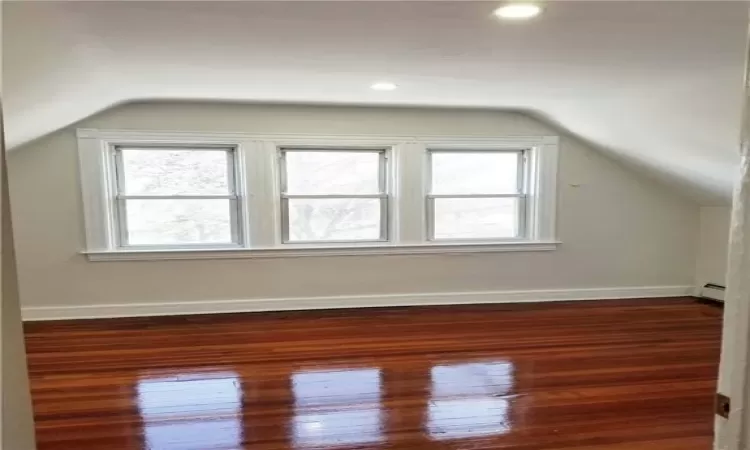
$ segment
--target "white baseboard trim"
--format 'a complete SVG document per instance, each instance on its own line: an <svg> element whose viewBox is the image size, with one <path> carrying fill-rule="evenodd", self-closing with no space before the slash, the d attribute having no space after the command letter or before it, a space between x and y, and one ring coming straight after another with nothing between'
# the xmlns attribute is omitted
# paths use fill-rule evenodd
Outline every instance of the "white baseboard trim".
<svg viewBox="0 0 750 450"><path fill-rule="evenodd" d="M153 316L246 312L377 307L402 306L447 305L540 302L583 300L667 297L691 296L695 290L695 286L651 286L649 287L630 287L538 290L463 292L320 297L279 298L148 303L114 304L30 307L23 308L22 315L24 321Z"/></svg>

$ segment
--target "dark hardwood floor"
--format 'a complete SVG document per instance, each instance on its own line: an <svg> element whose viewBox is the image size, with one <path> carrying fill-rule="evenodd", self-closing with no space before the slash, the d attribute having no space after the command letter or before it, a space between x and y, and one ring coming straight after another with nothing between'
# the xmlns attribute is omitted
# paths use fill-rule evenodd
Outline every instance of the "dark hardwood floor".
<svg viewBox="0 0 750 450"><path fill-rule="evenodd" d="M347 310L28 323L26 327L39 450L92 450L341 449L710 450L712 438L712 405L720 346L721 310L688 298L509 305Z"/></svg>

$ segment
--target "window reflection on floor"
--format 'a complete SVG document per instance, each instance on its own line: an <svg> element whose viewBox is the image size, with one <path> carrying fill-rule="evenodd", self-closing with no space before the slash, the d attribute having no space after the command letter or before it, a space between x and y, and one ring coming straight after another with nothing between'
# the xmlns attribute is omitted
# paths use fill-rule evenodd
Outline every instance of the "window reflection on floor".
<svg viewBox="0 0 750 450"><path fill-rule="evenodd" d="M300 372L292 375L292 386L294 398L294 416L292 420L293 442L296 448L346 446L377 443L383 441L383 414L381 408L381 375L379 369L355 369L353 370L315 371Z"/></svg>
<svg viewBox="0 0 750 450"><path fill-rule="evenodd" d="M428 411L427 430L432 439L452 439L505 434L510 431L511 425L509 418L510 406L508 399L503 397L511 393L513 386L513 364L505 361L486 363L472 363L438 366L432 368L431 375L432 388Z"/></svg>
<svg viewBox="0 0 750 450"><path fill-rule="evenodd" d="M242 393L237 374L230 372L206 372L182 374L165 377L151 377L139 379L138 390L138 403L144 426L144 436L148 450L202 450L207 448L218 449L234 449L241 446L242 438L241 409Z"/></svg>

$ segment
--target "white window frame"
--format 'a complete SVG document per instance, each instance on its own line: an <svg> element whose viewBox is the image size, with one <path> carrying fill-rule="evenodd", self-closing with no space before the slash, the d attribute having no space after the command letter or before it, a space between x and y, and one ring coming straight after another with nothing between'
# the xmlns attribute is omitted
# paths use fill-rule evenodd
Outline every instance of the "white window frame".
<svg viewBox="0 0 750 450"><path fill-rule="evenodd" d="M482 138L478 139L446 138L439 140L426 140L424 144L425 152L433 151L493 151L500 152L504 151L523 152L524 158L524 183L523 192L525 199L525 213L523 217L525 233L518 238L483 240L464 239L455 241L457 245L505 243L531 244L536 243L550 243L554 247L559 243L556 233L557 197L557 183L559 140L557 136L520 136L514 137ZM426 205L431 183L428 177L424 184ZM423 169L429 172L431 167L428 153ZM435 243L452 242L447 240L431 241ZM425 224L425 230L430 225Z"/></svg>
<svg viewBox="0 0 750 450"><path fill-rule="evenodd" d="M473 198L518 198L518 235L511 238L495 239L493 240L523 241L527 240L528 230L527 226L531 219L528 215L528 205L527 184L529 173L527 165L529 149L486 148L480 147L456 148L438 147L427 147L427 158L426 167L428 175L426 181L426 212L427 240L433 242L483 242L488 239L467 238L451 239L439 238L435 237L435 199ZM511 153L517 154L517 193L511 194L477 193L465 194L432 194L433 155L436 153L466 154Z"/></svg>
<svg viewBox="0 0 750 450"><path fill-rule="evenodd" d="M283 244L304 244L317 245L326 244L330 245L341 244L384 242L390 242L390 196L389 169L388 164L390 148L356 147L315 147L296 146L292 147L278 147L280 195L281 237ZM375 194L347 194L343 193L329 194L288 194L287 189L288 175L287 170L286 155L290 152L306 152L358 152L377 153L379 157L378 172L379 192ZM380 231L378 239L369 240L341 241L290 241L289 234L289 199L336 199L338 198L347 198L378 199L380 203Z"/></svg>
<svg viewBox="0 0 750 450"><path fill-rule="evenodd" d="M185 144L153 145L112 144L107 146L110 154L106 156L112 167L107 170L114 174L111 186L112 212L114 219L113 223L115 230L112 237L115 241L114 246L120 249L127 250L171 249L236 248L243 248L246 234L240 223L240 219L244 205L238 194L237 150L234 146ZM130 195L125 192L125 177L122 151L130 149L164 151L172 149L176 150L217 151L227 153L227 177L229 192L225 194L213 195ZM224 244L191 243L158 245L136 245L128 243L127 200L158 200L160 199L176 199L181 200L204 199L229 200L231 242Z"/></svg>
<svg viewBox="0 0 750 450"><path fill-rule="evenodd" d="M558 138L554 136L472 137L424 136L267 135L238 133L184 132L78 129L78 140L81 188L86 240L83 252L91 260L146 260L264 258L318 256L467 253L519 251L551 251L559 246L555 231L558 154ZM113 164L106 159L111 149L118 145L135 147L177 145L227 147L235 150L236 197L238 204L237 231L240 244L232 247L126 248L118 246L116 216L113 206ZM285 243L282 231L282 177L280 149L382 149L385 153L384 183L386 196L385 239L381 241ZM429 150L484 149L498 151L523 151L526 156L526 235L518 239L440 241L428 240L427 201L429 193Z"/></svg>

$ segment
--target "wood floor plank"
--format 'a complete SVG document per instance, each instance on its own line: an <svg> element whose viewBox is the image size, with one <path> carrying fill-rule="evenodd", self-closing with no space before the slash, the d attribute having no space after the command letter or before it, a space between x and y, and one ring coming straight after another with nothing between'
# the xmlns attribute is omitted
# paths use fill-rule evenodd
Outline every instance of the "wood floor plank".
<svg viewBox="0 0 750 450"><path fill-rule="evenodd" d="M721 311L687 298L505 305L395 308L43 322L26 323L26 332L39 450L437 449L578 450L710 450L712 438L712 404L720 352Z"/></svg>

